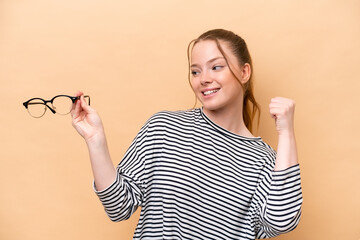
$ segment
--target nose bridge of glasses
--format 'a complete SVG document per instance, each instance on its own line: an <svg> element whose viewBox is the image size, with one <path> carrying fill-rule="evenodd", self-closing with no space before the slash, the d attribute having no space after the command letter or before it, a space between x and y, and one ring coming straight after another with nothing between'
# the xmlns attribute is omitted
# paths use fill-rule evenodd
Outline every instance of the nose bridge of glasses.
<svg viewBox="0 0 360 240"><path fill-rule="evenodd" d="M42 100L44 105L51 110L51 111L54 115L56 112L55 110L48 105L48 103L51 103L52 101L53 100L48 100L40 99Z"/></svg>

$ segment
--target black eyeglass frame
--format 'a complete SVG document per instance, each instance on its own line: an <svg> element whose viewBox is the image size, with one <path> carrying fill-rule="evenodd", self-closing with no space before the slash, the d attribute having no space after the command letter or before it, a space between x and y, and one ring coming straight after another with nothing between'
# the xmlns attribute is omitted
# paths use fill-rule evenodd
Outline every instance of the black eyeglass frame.
<svg viewBox="0 0 360 240"><path fill-rule="evenodd" d="M53 106L53 102L56 98L61 97L67 97L71 99L73 104L75 103L75 101L80 99L80 96L75 96L77 97L66 95L56 95L58 96L54 96L51 100L45 100L41 98L34 98L30 99L27 101L23 103L24 107L28 110L28 106L32 104L30 102L33 100L41 100L45 106L50 109L53 114L57 113L56 112L56 110L55 110L48 105L47 103L51 103ZM88 105L89 104L90 106L90 96L86 95L84 95L84 97L89 99ZM44 114L39 117L41 117L45 114L46 110L45 108ZM33 103L36 104L40 104L38 103Z"/></svg>

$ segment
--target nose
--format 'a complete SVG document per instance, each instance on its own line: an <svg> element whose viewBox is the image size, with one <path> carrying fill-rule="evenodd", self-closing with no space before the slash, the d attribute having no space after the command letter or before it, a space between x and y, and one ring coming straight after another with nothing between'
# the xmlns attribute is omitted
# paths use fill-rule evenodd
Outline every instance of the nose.
<svg viewBox="0 0 360 240"><path fill-rule="evenodd" d="M204 71L201 75L200 82L201 85L206 85L211 83L212 81L212 79L210 75L205 73Z"/></svg>

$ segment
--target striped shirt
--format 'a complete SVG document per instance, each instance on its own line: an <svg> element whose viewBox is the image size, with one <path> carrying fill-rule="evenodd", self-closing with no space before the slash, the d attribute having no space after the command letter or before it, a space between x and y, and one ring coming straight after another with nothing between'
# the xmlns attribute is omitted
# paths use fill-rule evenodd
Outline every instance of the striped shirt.
<svg viewBox="0 0 360 240"><path fill-rule="evenodd" d="M281 171L274 171L276 152L260 138L248 138L237 135L215 124L204 114L201 108L187 111L163 111L152 116L140 130L117 168L117 178L109 187L101 191L95 191L103 205L107 214L113 222L128 219L140 205L141 211L140 218L133 239L245 239L268 238L293 230L300 220L302 199L299 164Z"/></svg>

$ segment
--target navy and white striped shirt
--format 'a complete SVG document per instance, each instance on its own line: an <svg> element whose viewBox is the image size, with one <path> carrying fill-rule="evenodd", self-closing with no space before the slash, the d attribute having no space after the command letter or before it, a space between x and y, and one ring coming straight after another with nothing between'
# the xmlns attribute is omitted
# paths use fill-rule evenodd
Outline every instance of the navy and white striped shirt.
<svg viewBox="0 0 360 240"><path fill-rule="evenodd" d="M299 164L281 171L274 171L276 152L260 138L249 138L236 135L217 125L208 118L201 108L188 111L163 111L152 116L141 129L124 156L117 168L117 177L113 184L103 191L95 191L103 205L110 219L114 221L126 220L141 206L141 214L133 239L245 239L268 238L293 230L300 220L302 199Z"/></svg>

